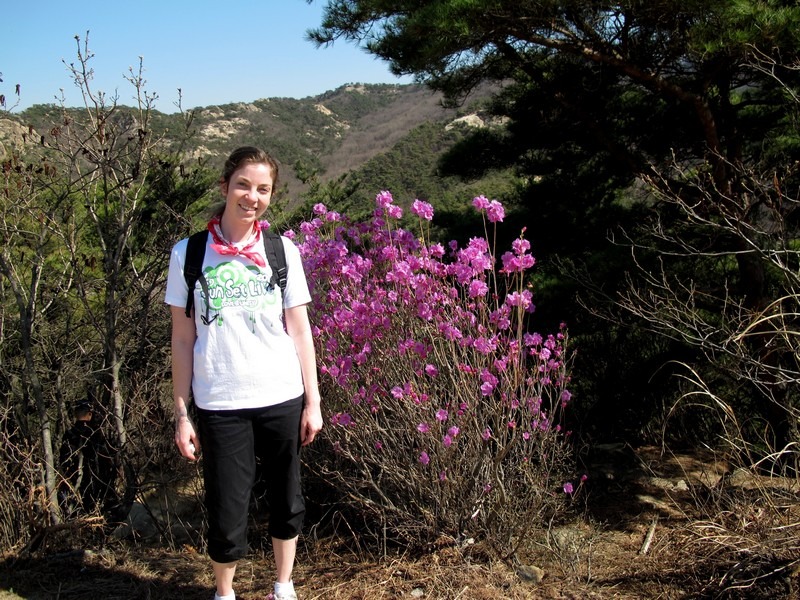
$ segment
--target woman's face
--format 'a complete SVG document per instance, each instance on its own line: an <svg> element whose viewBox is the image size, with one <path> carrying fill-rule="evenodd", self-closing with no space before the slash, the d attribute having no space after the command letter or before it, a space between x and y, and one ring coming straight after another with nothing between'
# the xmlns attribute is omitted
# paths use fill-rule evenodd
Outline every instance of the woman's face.
<svg viewBox="0 0 800 600"><path fill-rule="evenodd" d="M270 204L273 188L274 177L270 166L262 163L246 163L233 173L229 181L221 183L221 190L226 199L225 214L238 220L254 222L260 218Z"/></svg>

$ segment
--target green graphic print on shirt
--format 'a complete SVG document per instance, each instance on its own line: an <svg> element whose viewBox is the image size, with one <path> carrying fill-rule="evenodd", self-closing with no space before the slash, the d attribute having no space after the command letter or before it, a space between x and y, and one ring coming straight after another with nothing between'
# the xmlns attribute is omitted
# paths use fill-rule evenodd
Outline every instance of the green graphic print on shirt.
<svg viewBox="0 0 800 600"><path fill-rule="evenodd" d="M270 283L270 277L256 266L246 266L239 262L233 261L220 263L215 267L208 267L203 271L208 287L208 299L201 290L201 297L211 311L219 313L228 308L241 308L248 311L251 323L255 322L255 314L279 303L279 295ZM223 319L221 313L216 321L218 325L222 325Z"/></svg>

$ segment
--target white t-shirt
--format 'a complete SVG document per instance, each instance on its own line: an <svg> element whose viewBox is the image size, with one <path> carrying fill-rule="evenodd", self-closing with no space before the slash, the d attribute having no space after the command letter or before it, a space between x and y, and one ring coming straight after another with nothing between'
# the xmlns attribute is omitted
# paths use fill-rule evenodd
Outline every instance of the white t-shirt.
<svg viewBox="0 0 800 600"><path fill-rule="evenodd" d="M288 238L282 237L287 263L287 284L282 304L279 285L269 286L272 271L265 256L266 267L261 268L245 257L220 255L210 247L213 238L209 235L202 269L209 288L210 306L198 280L194 292L195 322L197 333L193 357L192 393L197 407L210 410L222 410L271 406L300 396L304 391L299 360L292 340L283 328L283 309L309 303L311 299L298 248ZM183 239L174 246L171 256L165 298L166 304L185 308L188 292L183 270L188 239ZM264 254L263 242L257 245L259 253ZM207 306L209 325L203 322Z"/></svg>

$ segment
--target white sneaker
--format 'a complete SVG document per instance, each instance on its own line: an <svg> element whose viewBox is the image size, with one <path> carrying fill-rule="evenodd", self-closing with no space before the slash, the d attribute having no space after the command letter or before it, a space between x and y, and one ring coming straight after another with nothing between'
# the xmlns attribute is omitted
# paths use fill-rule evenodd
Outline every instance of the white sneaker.
<svg viewBox="0 0 800 600"><path fill-rule="evenodd" d="M268 600L297 600L297 596L295 592L290 592L286 593L286 592L276 594L274 592L268 596Z"/></svg>

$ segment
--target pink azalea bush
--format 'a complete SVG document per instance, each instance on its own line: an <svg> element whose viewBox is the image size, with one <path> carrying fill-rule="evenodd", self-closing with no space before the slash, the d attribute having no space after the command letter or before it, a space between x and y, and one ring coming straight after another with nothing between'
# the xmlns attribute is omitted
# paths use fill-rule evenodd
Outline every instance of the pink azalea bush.
<svg viewBox="0 0 800 600"><path fill-rule="evenodd" d="M373 219L355 224L320 203L314 206L314 218L302 224L296 237L313 291L312 315L327 422L324 438L330 445L306 461L314 472L345 495L352 508L368 515L405 542L426 542L441 536L480 536L502 546L521 543L532 526L549 518L564 505L564 480L569 470L568 440L558 421L570 401L566 329L548 334L530 331L528 320L535 308L525 275L536 264L523 233L498 259L487 231L505 218L502 204L479 196L472 205L484 215L486 236L472 238L466 245L433 243L427 237L434 210L430 204L416 199L409 208L421 223L419 235L398 226L403 210L386 190L377 195Z"/></svg>

